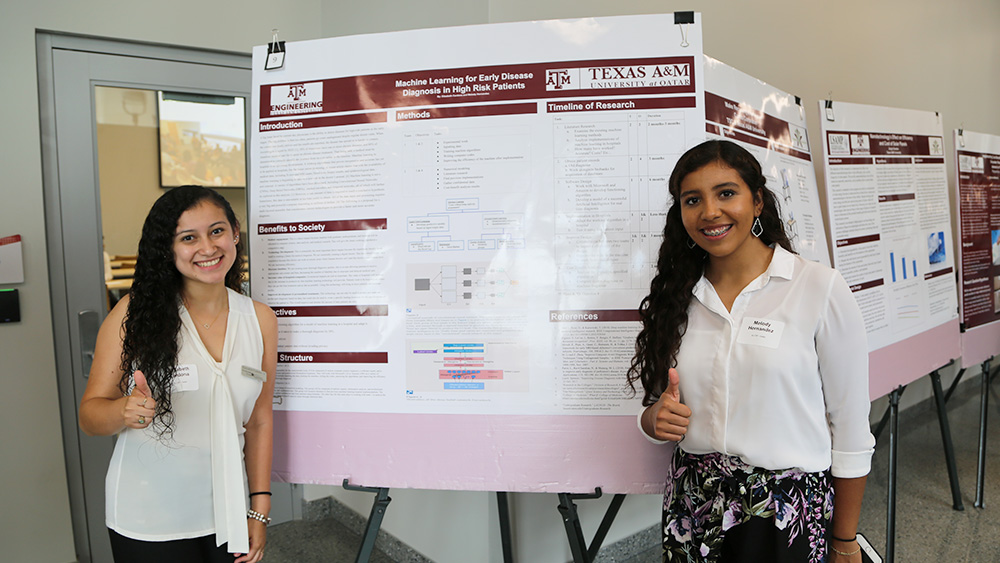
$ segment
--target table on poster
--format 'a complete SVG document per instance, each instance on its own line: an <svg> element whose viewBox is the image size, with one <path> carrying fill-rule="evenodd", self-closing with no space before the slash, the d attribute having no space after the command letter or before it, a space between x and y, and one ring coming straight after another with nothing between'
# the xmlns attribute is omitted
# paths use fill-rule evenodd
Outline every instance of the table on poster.
<svg viewBox="0 0 1000 563"><path fill-rule="evenodd" d="M830 258L809 142L804 109L797 98L710 57L705 56L706 130L710 138L725 138L740 144L754 155L760 163L770 189L780 206L786 232L796 252L807 258L829 266Z"/></svg>
<svg viewBox="0 0 1000 563"><path fill-rule="evenodd" d="M820 102L827 199L834 266L844 275L862 310L869 340L870 364L870 393L874 399L927 374L960 356L956 287L944 142L940 117L933 112L929 112L838 102Z"/></svg>
<svg viewBox="0 0 1000 563"><path fill-rule="evenodd" d="M635 427L639 401L626 392L624 379L638 329L637 305L648 290L667 209L666 180L678 155L704 137L700 23L676 27L671 14L462 27L337 38L287 44L284 68L264 72L265 46L254 50L251 219L253 296L273 306L279 318L275 472L286 481L337 484L346 478L369 486L510 491L660 493L670 448L651 446Z"/></svg>

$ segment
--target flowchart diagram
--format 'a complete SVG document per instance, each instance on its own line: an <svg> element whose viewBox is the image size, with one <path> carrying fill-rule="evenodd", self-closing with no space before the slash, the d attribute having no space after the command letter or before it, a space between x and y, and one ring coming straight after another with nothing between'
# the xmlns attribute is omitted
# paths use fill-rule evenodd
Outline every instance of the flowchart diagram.
<svg viewBox="0 0 1000 563"><path fill-rule="evenodd" d="M409 283L407 301L408 307L412 309L467 307L492 307L516 304L519 281L507 268L484 263L468 263L466 264L411 264L407 266Z"/></svg>

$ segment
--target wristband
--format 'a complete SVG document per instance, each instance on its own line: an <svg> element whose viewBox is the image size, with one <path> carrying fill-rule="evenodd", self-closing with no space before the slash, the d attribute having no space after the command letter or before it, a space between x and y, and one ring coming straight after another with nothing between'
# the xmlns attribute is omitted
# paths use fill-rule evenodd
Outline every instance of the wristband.
<svg viewBox="0 0 1000 563"><path fill-rule="evenodd" d="M253 498L251 497L258 495L263 495L272 496L272 493L269 491L259 491L257 492L253 492L249 494L249 497Z"/></svg>
<svg viewBox="0 0 1000 563"><path fill-rule="evenodd" d="M832 539L842 542L846 542L847 543L851 542L856 541L857 535L856 533L851 539L845 539L841 538L831 535Z"/></svg>

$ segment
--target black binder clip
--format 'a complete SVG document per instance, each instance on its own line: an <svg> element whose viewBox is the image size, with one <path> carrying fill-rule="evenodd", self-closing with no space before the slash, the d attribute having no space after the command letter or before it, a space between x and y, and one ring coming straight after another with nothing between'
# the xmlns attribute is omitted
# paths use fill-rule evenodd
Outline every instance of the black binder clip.
<svg viewBox="0 0 1000 563"><path fill-rule="evenodd" d="M798 106L800 117L800 119L805 119L804 109L801 98L798 96L794 96L794 100L797 107Z"/></svg>
<svg viewBox="0 0 1000 563"><path fill-rule="evenodd" d="M674 12L674 24L680 26L681 38L680 46L685 48L691 45L688 40L688 30L687 26L694 23L694 11L682 11L680 12Z"/></svg>
<svg viewBox="0 0 1000 563"><path fill-rule="evenodd" d="M960 148L965 148L964 131L964 124L958 129L957 134Z"/></svg>
<svg viewBox="0 0 1000 563"><path fill-rule="evenodd" d="M835 121L833 105L832 96L832 91L831 93L831 97L825 101L825 111L826 119L831 122Z"/></svg>
<svg viewBox="0 0 1000 563"><path fill-rule="evenodd" d="M267 56L265 62L264 70L272 70L282 68L284 64L285 54L285 41L278 41L278 29L272 29L272 39L267 48Z"/></svg>

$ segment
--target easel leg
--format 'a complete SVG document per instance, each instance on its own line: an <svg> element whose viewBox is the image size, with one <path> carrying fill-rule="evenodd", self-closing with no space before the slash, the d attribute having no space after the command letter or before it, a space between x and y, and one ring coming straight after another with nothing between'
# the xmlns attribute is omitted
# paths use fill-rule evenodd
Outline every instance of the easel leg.
<svg viewBox="0 0 1000 563"><path fill-rule="evenodd" d="M376 494L367 524L360 549L355 560L356 563L367 563L371 557L384 514L391 499L388 495L388 488L374 488L350 485L346 478L343 482L343 487L347 490L362 492L370 492Z"/></svg>
<svg viewBox="0 0 1000 563"><path fill-rule="evenodd" d="M953 500L953 509L961 512L964 508L957 472L954 449L942 386L939 372L935 370L930 375L937 407L946 463Z"/></svg>
<svg viewBox="0 0 1000 563"><path fill-rule="evenodd" d="M588 550L588 555L591 562L595 559L612 524L625 498L625 494L619 493L614 496L594 537Z"/></svg>
<svg viewBox="0 0 1000 563"><path fill-rule="evenodd" d="M601 490L598 486L593 494L581 494L559 493L560 502L558 509L562 515L574 563L589 563L595 559L618 512L624 501L626 495L619 493L614 496L589 547L584 536L574 499L596 499L602 496Z"/></svg>
<svg viewBox="0 0 1000 563"><path fill-rule="evenodd" d="M576 506L573 500L578 495L572 495L568 493L559 493L558 495L560 502L558 507L563 519L574 563L590 563L585 540L579 518Z"/></svg>
<svg viewBox="0 0 1000 563"><path fill-rule="evenodd" d="M889 459L887 495L886 553L885 563L894 563L895 521L896 489L897 451L898 427L898 410L901 391L899 387L889 394Z"/></svg>
<svg viewBox="0 0 1000 563"><path fill-rule="evenodd" d="M988 399L990 378L990 360L986 360L982 365L981 411L980 414L980 429L977 474L976 495L974 503L974 507L979 508L984 508L984 484L986 453Z"/></svg>
<svg viewBox="0 0 1000 563"><path fill-rule="evenodd" d="M497 492L497 500L498 506L501 541L504 563L513 563L512 539L511 532L509 507L507 493L505 492Z"/></svg>

